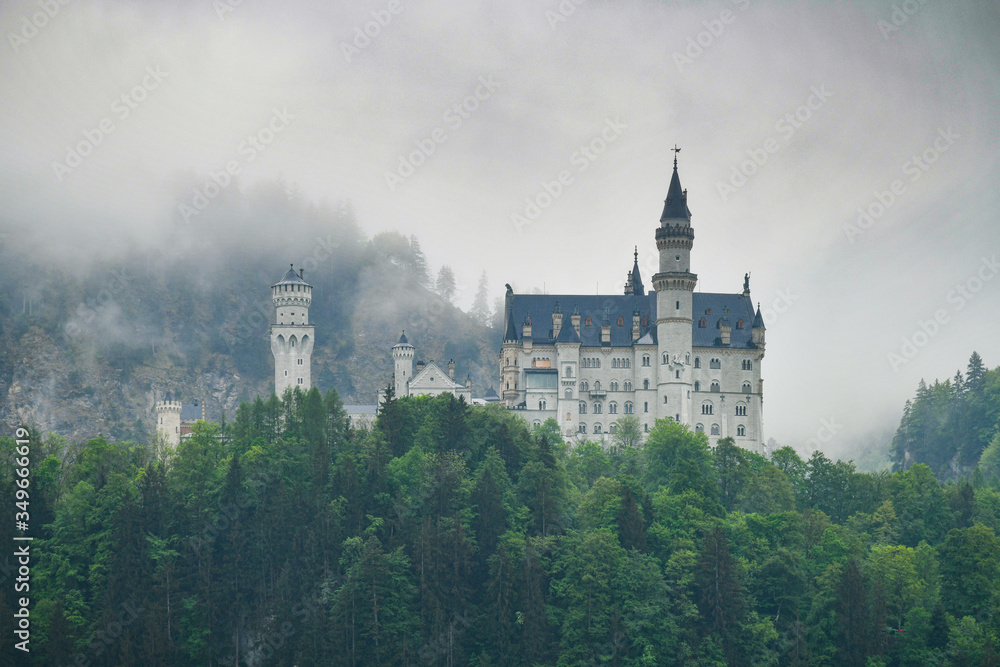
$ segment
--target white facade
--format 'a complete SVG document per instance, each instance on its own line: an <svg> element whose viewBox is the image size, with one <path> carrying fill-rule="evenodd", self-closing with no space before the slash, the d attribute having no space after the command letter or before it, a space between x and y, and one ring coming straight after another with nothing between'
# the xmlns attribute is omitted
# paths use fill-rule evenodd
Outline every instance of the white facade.
<svg viewBox="0 0 1000 667"><path fill-rule="evenodd" d="M690 271L694 236L685 192L681 189L675 164L668 195L655 237L659 254L659 272L652 277L653 292L644 290L636 259L623 295L516 295L508 289L505 314L506 328L500 353L502 397L506 405L534 425L554 417L567 438L606 440L622 415L634 415L647 433L657 419L670 418L707 434L711 442L731 436L739 446L752 449L763 447L761 361L764 355L764 326L759 307L755 313L749 291L749 275L745 276L742 292L715 294L694 292L698 277ZM562 307L572 308L572 315L565 317Z"/></svg>
<svg viewBox="0 0 1000 667"><path fill-rule="evenodd" d="M303 275L291 268L280 282L272 286L272 298L275 308L275 321L270 328L271 347L275 369L275 393L280 396L288 388L299 387L303 392L311 388L311 356L315 339L314 326L309 324L309 310L312 286L305 282Z"/></svg>
<svg viewBox="0 0 1000 667"><path fill-rule="evenodd" d="M471 380L467 379L464 385L455 381L455 366L453 361L449 361L447 374L433 360L425 365L415 364L415 348L408 342L404 331L398 342L392 349L394 365L393 388L397 397L424 395L435 396L449 392L457 397L464 397L467 403L472 404Z"/></svg>
<svg viewBox="0 0 1000 667"><path fill-rule="evenodd" d="M164 400L156 402L155 409L157 420L156 429L157 433L168 446L175 448L179 445L181 436L181 415L182 405L180 401L172 401L169 393Z"/></svg>

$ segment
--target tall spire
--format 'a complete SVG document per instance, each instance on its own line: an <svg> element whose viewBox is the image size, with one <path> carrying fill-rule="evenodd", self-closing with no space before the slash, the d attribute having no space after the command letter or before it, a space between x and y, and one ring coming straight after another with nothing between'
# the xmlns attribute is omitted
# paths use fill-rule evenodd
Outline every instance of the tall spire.
<svg viewBox="0 0 1000 667"><path fill-rule="evenodd" d="M677 155L681 149L675 146L672 152L675 152L673 172L669 186L664 208L660 220L661 222L671 219L681 219L690 220L691 214L686 202L686 191L682 189L679 179L677 163Z"/></svg>
<svg viewBox="0 0 1000 667"><path fill-rule="evenodd" d="M637 246L635 246L634 253L634 264L632 269L627 278L625 294L628 295L643 296L645 292L638 265L638 255Z"/></svg>

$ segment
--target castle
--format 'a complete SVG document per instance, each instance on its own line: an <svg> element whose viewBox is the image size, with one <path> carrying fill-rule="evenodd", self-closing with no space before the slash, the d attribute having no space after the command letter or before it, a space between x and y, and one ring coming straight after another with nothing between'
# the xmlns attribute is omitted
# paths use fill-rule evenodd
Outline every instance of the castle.
<svg viewBox="0 0 1000 667"><path fill-rule="evenodd" d="M750 297L749 274L745 275L742 293L696 293L697 275L691 272L690 256L695 236L685 190L681 188L675 152L673 173L655 237L660 269L652 278L652 291L645 291L636 256L622 295L559 295L515 294L508 284L505 300L505 330L499 356L503 403L534 425L554 418L567 438L604 440L616 427L615 421L624 415L633 415L647 433L657 419L669 418L710 436L711 441L731 436L740 447L756 449L763 445L761 361L765 350L765 328L759 305L755 313Z"/></svg>
<svg viewBox="0 0 1000 667"><path fill-rule="evenodd" d="M651 277L652 291L646 291L639 268L637 247L622 295L571 295L515 294L508 284L505 299L505 329L499 356L501 397L491 390L481 399L472 399L471 379L456 382L454 361L449 361L447 372L434 363L415 362L415 349L403 333L392 349L394 391L398 397L450 393L472 404L501 401L534 426L553 418L568 439L607 440L622 416L633 416L647 433L657 419L669 418L708 435L712 441L731 436L740 447L755 449L763 447L761 362L765 351L765 327L759 306L753 310L747 273L740 293L695 293L698 276L691 272L690 256L695 236L686 191L681 188L676 157L668 192L654 237L659 255L659 271ZM271 352L274 358L274 390L279 395L293 386L305 391L311 389L311 357L316 333L308 318L313 288L293 266L271 289L276 321L270 325ZM181 414L189 408L169 396L156 403L157 429L168 443L176 447L194 420ZM345 406L353 422L371 425L378 406Z"/></svg>

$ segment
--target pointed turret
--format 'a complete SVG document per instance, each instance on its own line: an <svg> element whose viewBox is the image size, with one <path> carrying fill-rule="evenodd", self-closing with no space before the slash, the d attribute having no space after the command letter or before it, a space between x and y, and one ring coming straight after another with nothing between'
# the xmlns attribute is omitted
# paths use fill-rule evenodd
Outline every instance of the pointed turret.
<svg viewBox="0 0 1000 667"><path fill-rule="evenodd" d="M645 292L638 265L638 254L636 245L634 252L634 265L626 280L625 295L644 296Z"/></svg>
<svg viewBox="0 0 1000 667"><path fill-rule="evenodd" d="M675 152L674 166L672 175L660 220L660 222L673 219L684 219L690 221L691 213L687 206L686 198L687 192L682 189L679 178L677 164L677 158Z"/></svg>
<svg viewBox="0 0 1000 667"><path fill-rule="evenodd" d="M759 348L763 348L765 344L765 332L766 328L763 319L759 302L758 305L752 326L752 343Z"/></svg>
<svg viewBox="0 0 1000 667"><path fill-rule="evenodd" d="M504 337L503 342L517 342L518 340L517 332L515 327L512 309L508 308L508 314Z"/></svg>

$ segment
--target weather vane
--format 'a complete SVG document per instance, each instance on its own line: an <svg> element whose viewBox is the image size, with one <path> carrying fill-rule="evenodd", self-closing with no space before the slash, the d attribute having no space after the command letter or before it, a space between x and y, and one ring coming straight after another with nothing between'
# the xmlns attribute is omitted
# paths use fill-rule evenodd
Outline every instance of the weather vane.
<svg viewBox="0 0 1000 667"><path fill-rule="evenodd" d="M677 146L675 142L675 145L673 149L670 149L675 153L674 164L675 169L677 166L677 153L679 153L681 149Z"/></svg>

